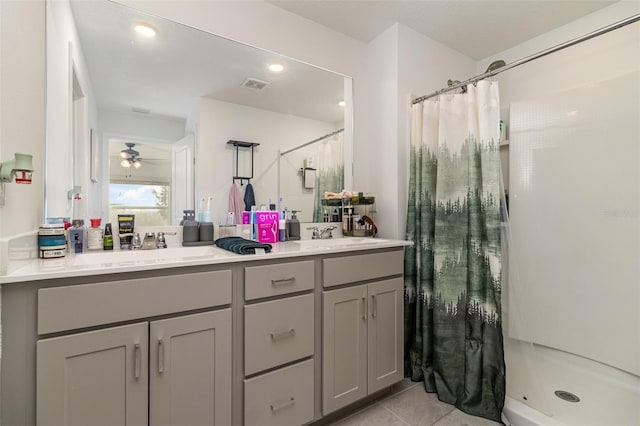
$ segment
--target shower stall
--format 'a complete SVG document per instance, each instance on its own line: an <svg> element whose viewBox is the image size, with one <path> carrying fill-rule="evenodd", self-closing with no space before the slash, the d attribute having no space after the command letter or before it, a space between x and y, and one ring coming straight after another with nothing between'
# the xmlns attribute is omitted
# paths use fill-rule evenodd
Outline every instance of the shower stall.
<svg viewBox="0 0 640 426"><path fill-rule="evenodd" d="M500 76L503 117L509 126L508 141L502 145L504 181L509 195L509 220L503 226L504 271L507 283L503 291L505 360L507 367L507 398L504 413L511 424L519 426L542 425L640 425L640 226L640 24L634 23Z"/></svg>
<svg viewBox="0 0 640 426"><path fill-rule="evenodd" d="M595 17L585 18L545 36L498 54L523 58L510 62L488 58L481 74L465 81L448 81L448 87L415 100L414 104L456 90L500 74L501 132L500 150L504 189L502 233L502 321L506 370L506 401L503 413L504 422L515 426L560 425L593 426L640 425L640 27L640 4L622 1ZM529 55L532 46L549 46L548 39L569 40ZM584 29L594 29L594 22L609 24L587 34Z"/></svg>

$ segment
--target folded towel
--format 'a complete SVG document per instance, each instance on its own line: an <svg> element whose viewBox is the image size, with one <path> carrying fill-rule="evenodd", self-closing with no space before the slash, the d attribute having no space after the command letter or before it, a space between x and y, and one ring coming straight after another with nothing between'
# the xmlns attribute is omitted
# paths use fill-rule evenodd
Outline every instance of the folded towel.
<svg viewBox="0 0 640 426"><path fill-rule="evenodd" d="M215 243L218 247L240 254L255 254L255 249L258 248L264 249L266 253L270 252L273 247L269 244L260 243L255 241L246 239L239 237L224 237L216 240Z"/></svg>

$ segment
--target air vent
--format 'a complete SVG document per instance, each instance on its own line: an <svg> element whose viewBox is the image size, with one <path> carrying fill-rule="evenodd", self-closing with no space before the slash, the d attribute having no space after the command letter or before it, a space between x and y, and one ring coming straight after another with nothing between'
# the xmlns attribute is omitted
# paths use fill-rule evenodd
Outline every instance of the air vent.
<svg viewBox="0 0 640 426"><path fill-rule="evenodd" d="M261 90L262 90L270 84L271 83L260 80L252 78L247 78L241 86L244 87L252 89Z"/></svg>
<svg viewBox="0 0 640 426"><path fill-rule="evenodd" d="M132 112L142 114L148 115L152 112L150 111L152 110L143 108L137 107L132 107Z"/></svg>

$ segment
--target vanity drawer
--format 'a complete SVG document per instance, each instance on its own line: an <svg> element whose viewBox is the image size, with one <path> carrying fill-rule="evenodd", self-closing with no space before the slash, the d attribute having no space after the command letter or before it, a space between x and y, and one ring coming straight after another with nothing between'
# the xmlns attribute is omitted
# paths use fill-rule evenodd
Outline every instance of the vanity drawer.
<svg viewBox="0 0 640 426"><path fill-rule="evenodd" d="M314 411L314 363L312 359L250 379L245 380L244 393L244 425L249 426L298 426L313 421Z"/></svg>
<svg viewBox="0 0 640 426"><path fill-rule="evenodd" d="M300 296L245 306L245 375L249 375L314 354L314 294Z"/></svg>
<svg viewBox="0 0 640 426"><path fill-rule="evenodd" d="M404 270L404 250L396 250L394 251L324 259L323 260L323 286L328 287L355 282L376 279L389 276L403 274Z"/></svg>
<svg viewBox="0 0 640 426"><path fill-rule="evenodd" d="M245 267L245 299L249 300L279 295L312 289L314 286L314 261L301 261L272 265L249 267Z"/></svg>
<svg viewBox="0 0 640 426"><path fill-rule="evenodd" d="M217 271L145 278L48 288L38 290L38 334L44 334L125 321L129 320L231 304L231 283L232 275L230 270Z"/></svg>

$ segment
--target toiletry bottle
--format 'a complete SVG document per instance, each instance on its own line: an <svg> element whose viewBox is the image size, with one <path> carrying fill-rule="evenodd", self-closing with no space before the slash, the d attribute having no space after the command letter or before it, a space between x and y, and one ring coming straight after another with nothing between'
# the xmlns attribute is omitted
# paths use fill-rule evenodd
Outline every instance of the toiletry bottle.
<svg viewBox="0 0 640 426"><path fill-rule="evenodd" d="M282 242L286 241L286 228L285 211L282 211L279 221L279 233L278 242Z"/></svg>
<svg viewBox="0 0 640 426"><path fill-rule="evenodd" d="M103 246L104 250L113 250L113 242L112 227L111 223L107 223L105 226L103 241Z"/></svg>
<svg viewBox="0 0 640 426"><path fill-rule="evenodd" d="M88 250L103 250L103 232L101 228L101 218L90 218L91 228L89 228L88 233L87 246Z"/></svg>
<svg viewBox="0 0 640 426"><path fill-rule="evenodd" d="M293 210L292 211L292 216L290 222L290 230L289 239L292 240L300 240L300 223L296 215L299 211Z"/></svg>
<svg viewBox="0 0 640 426"><path fill-rule="evenodd" d="M288 211L285 206L285 212L284 210L285 216L285 240L288 241L290 240L290 221L288 213Z"/></svg>
<svg viewBox="0 0 640 426"><path fill-rule="evenodd" d="M249 224L250 222L250 239L253 240L257 240L256 227L257 226L256 221L256 207L257 206L253 205L251 207Z"/></svg>
<svg viewBox="0 0 640 426"><path fill-rule="evenodd" d="M74 253L82 253L84 250L85 239L85 235L84 221L81 219L73 219L72 226L69 230L69 252Z"/></svg>

